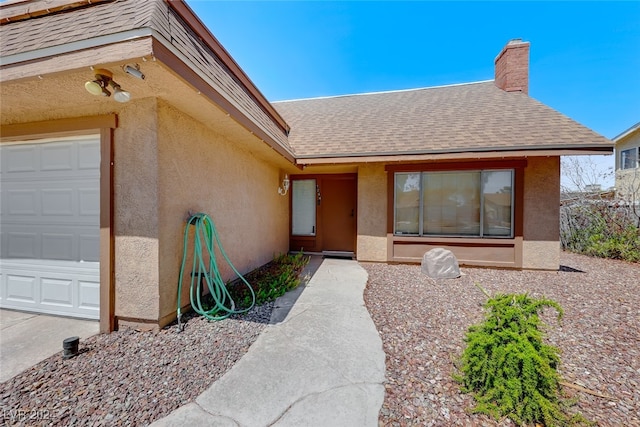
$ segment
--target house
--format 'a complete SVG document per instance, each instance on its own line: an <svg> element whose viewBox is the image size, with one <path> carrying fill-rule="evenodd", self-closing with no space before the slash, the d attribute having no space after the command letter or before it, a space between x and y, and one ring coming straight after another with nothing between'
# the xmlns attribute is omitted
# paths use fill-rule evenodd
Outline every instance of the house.
<svg viewBox="0 0 640 427"><path fill-rule="evenodd" d="M86 0L15 1L0 4L0 160L1 204L0 307L99 319L103 333L125 326L160 328L175 319L182 237L189 212L207 212L215 222L226 252L240 272L247 272L269 261L275 254L293 250L354 255L359 261L416 262L430 247L450 247L464 265L557 270L559 266L559 231L560 155L612 153L612 142L527 96L529 42L511 41L497 57L495 81L411 90L270 103L184 1ZM232 278L232 270L222 265L224 278Z"/></svg>
<svg viewBox="0 0 640 427"><path fill-rule="evenodd" d="M616 196L628 202L635 203L640 202L640 121L614 138L615 148L615 180Z"/></svg>
<svg viewBox="0 0 640 427"><path fill-rule="evenodd" d="M610 141L528 96L529 43L515 40L508 43L495 59L495 81L490 81L419 89L273 103L291 127L288 140L295 149L296 163L304 168L302 172L292 176L292 231L290 250L355 250L358 260L385 262L419 262L425 252L435 247L451 249L462 264L510 268L555 269L559 267L559 233L560 155L611 153ZM341 242L336 242L333 232L341 215L342 223Z"/></svg>

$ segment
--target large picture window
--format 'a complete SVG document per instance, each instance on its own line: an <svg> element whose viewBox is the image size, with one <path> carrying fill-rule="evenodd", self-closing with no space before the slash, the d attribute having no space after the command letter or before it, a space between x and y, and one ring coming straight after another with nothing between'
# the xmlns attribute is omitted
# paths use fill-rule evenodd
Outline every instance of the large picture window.
<svg viewBox="0 0 640 427"><path fill-rule="evenodd" d="M394 234L399 235L482 237L513 237L513 190L514 170L487 170L432 172L411 172L395 173Z"/></svg>

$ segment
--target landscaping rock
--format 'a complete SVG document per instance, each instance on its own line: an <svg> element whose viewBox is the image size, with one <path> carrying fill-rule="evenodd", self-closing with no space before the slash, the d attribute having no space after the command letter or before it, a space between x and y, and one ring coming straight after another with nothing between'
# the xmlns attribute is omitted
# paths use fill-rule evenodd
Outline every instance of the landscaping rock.
<svg viewBox="0 0 640 427"><path fill-rule="evenodd" d="M454 254L449 250L442 248L434 248L424 254L422 262L422 272L435 279L451 279L460 277L460 271L458 262Z"/></svg>

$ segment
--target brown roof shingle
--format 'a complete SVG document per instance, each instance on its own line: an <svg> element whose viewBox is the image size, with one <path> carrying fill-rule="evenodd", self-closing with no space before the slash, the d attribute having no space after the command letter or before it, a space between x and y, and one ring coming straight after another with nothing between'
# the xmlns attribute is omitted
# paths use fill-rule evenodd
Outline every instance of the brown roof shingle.
<svg viewBox="0 0 640 427"><path fill-rule="evenodd" d="M188 59L194 69L214 83L217 90L227 99L231 101L249 118L260 126L275 142L291 152L286 134L275 119L262 108L247 88L229 70L224 63L178 15L167 3L161 0L121 0L113 2L109 1L66 9L32 18L14 22L4 22L0 27L0 56L4 59L11 56L67 44L84 40L89 41L96 38L144 28L150 29L175 48ZM10 6L14 11L19 7L27 11L34 3L28 3L24 6ZM69 0L70 4L80 2Z"/></svg>
<svg viewBox="0 0 640 427"><path fill-rule="evenodd" d="M289 141L298 158L450 153L460 152L601 147L612 147L611 141L556 111L521 93L508 93L496 87L492 81L410 90L277 102L273 104L291 127Z"/></svg>

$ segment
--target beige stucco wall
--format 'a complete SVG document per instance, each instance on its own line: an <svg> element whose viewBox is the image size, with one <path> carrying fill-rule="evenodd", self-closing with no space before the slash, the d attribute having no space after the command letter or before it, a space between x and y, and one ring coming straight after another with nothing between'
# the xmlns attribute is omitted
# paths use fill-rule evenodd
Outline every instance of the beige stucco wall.
<svg viewBox="0 0 640 427"><path fill-rule="evenodd" d="M114 219L115 253L115 315L119 317L152 321L157 320L159 308L158 231L158 200L159 184L158 180L157 103L154 97L128 102L119 114L119 126L114 133Z"/></svg>
<svg viewBox="0 0 640 427"><path fill-rule="evenodd" d="M243 274L266 263L279 253L288 251L289 206L287 197L280 196L277 191L280 180L280 169L256 157L250 152L169 105L161 102L158 111L158 199L159 205L158 224L159 248L158 260L159 276L159 319L171 316L176 309L177 287L183 248L183 236L188 211L206 213L212 218L219 233L224 249L234 265ZM226 280L236 277L231 269L220 257L219 266ZM182 298L183 306L188 300L187 281Z"/></svg>
<svg viewBox="0 0 640 427"><path fill-rule="evenodd" d="M387 218L387 175L382 164L366 164L360 166L358 170L358 211L357 234L357 260L362 261L372 261L383 262L387 261L387 234L386 230Z"/></svg>
<svg viewBox="0 0 640 427"><path fill-rule="evenodd" d="M636 168L634 169L618 170L615 177L616 183L616 196L625 201L632 202L636 202L640 201L640 168Z"/></svg>
<svg viewBox="0 0 640 427"><path fill-rule="evenodd" d="M523 268L532 269L542 269L557 270L559 266L560 247L559 240L559 202L560 180L560 157L529 157L524 173L523 230Z"/></svg>
<svg viewBox="0 0 640 427"><path fill-rule="evenodd" d="M622 151L640 146L640 130L637 130L616 142L616 157L615 161L616 169L615 182L616 196L624 201L633 202L638 202L640 199L640 168L620 170L620 159Z"/></svg>

